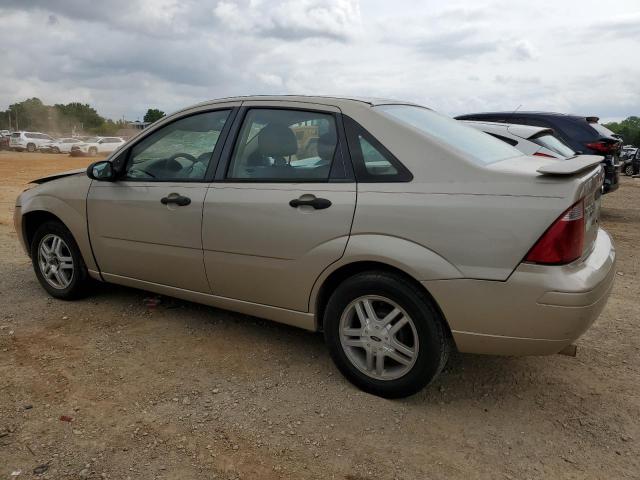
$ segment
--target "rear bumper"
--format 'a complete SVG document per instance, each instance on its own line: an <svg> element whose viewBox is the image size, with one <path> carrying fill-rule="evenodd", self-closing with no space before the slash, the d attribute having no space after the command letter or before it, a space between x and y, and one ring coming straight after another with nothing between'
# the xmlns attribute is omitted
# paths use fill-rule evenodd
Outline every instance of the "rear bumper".
<svg viewBox="0 0 640 480"><path fill-rule="evenodd" d="M422 282L438 303L451 329L458 349L463 352L504 355L539 355L556 353L582 335L598 317L606 304L615 276L615 250L610 237L604 230L599 230L592 252L585 258L566 266L549 266L522 264L515 270L508 280L503 282L467 279Z"/></svg>

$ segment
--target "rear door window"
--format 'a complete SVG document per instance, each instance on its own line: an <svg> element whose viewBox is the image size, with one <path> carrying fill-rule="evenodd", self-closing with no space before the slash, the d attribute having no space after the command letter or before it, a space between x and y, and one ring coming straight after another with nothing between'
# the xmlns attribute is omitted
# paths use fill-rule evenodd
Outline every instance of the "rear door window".
<svg viewBox="0 0 640 480"><path fill-rule="evenodd" d="M247 112L237 140L227 174L228 180L261 182L300 181L328 181L338 149L338 136L334 114L320 112L282 109L253 108Z"/></svg>

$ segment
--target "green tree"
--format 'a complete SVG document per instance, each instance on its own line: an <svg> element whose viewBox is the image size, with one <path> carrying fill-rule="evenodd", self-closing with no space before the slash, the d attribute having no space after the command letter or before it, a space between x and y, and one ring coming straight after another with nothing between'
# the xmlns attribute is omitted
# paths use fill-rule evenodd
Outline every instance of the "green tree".
<svg viewBox="0 0 640 480"><path fill-rule="evenodd" d="M615 133L622 136L625 144L630 144L636 146L640 146L640 117L636 116L631 116L620 122L613 122L605 124L605 126Z"/></svg>
<svg viewBox="0 0 640 480"><path fill-rule="evenodd" d="M95 109L89 105L76 102L65 104L56 104L54 107L56 111L58 123L58 129L61 131L70 131L75 128L76 132L84 130L89 131L99 127L105 123L105 119L97 113Z"/></svg>
<svg viewBox="0 0 640 480"><path fill-rule="evenodd" d="M149 108L144 116L144 122L148 122L152 123L160 119L165 116L164 112L158 109L153 108Z"/></svg>
<svg viewBox="0 0 640 480"><path fill-rule="evenodd" d="M15 103L9 106L8 110L1 115L3 127L6 122L6 128L9 128L9 120L10 118L11 128L15 130L50 130L51 124L55 121L52 117L51 107L44 105L40 99L35 97L21 102Z"/></svg>

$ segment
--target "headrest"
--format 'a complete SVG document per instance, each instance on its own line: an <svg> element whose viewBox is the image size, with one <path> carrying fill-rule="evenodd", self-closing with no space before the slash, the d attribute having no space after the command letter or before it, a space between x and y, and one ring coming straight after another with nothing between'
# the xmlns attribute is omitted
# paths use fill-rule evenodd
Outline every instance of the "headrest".
<svg viewBox="0 0 640 480"><path fill-rule="evenodd" d="M258 149L262 155L272 157L281 157L293 155L297 152L298 146L295 135L291 129L285 125L277 124L269 124L262 129L258 135Z"/></svg>
<svg viewBox="0 0 640 480"><path fill-rule="evenodd" d="M335 131L331 131L318 136L317 151L318 155L321 159L326 161L331 162L333 158L336 146L337 140Z"/></svg>

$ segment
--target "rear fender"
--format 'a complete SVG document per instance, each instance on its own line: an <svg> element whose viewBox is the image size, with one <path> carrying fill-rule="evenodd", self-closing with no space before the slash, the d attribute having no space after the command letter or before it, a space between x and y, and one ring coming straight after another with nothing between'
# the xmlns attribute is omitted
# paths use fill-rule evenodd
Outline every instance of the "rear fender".
<svg viewBox="0 0 640 480"><path fill-rule="evenodd" d="M315 313L319 293L323 284L331 274L344 266L359 262L374 262L387 265L400 270L418 281L442 279L454 279L463 278L463 274L452 264L435 252L417 243L398 237L376 234L359 234L350 236L344 255L337 261L324 270L314 284L309 301L309 311Z"/></svg>

